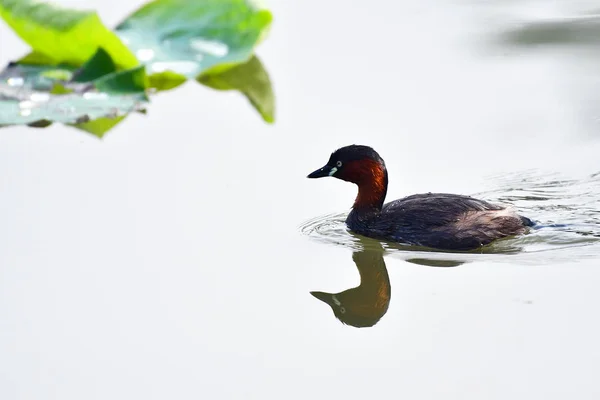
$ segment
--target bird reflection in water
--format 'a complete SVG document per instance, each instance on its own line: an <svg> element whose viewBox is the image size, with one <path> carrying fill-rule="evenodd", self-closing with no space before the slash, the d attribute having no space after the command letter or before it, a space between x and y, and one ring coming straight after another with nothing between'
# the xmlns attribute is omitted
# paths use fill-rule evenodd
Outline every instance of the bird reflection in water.
<svg viewBox="0 0 600 400"><path fill-rule="evenodd" d="M356 327L370 327L376 324L388 310L391 294L391 289L389 277L383 257L384 250L380 242L360 237L362 248L353 252L352 258L358 269L361 280L359 286L335 294L317 291L310 292L313 296L329 305L332 309L334 314L342 323Z"/></svg>
<svg viewBox="0 0 600 400"><path fill-rule="evenodd" d="M310 292L313 296L327 304L331 307L336 318L345 324L357 327L372 327L385 315L388 309L391 297L391 285L384 258L384 249L381 243L375 240L353 234L360 242L360 249L353 251L352 258L360 274L360 285L336 294L318 291ZM424 258L411 258L405 260L411 263L435 267L454 267L464 263L459 261L428 259Z"/></svg>

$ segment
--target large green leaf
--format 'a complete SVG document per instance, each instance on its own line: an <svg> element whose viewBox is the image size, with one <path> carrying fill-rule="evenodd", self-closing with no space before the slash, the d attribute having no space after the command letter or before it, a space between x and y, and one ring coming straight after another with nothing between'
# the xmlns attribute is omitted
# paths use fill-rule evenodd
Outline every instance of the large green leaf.
<svg viewBox="0 0 600 400"><path fill-rule="evenodd" d="M208 71L221 71L247 61L252 56L254 47L266 32L272 20L270 11L263 9L250 0L155 0L146 4L117 26L116 33L132 50L140 61L147 65L151 84L164 83L180 75L178 79L182 82L182 77L193 79ZM166 87L156 87L161 90Z"/></svg>
<svg viewBox="0 0 600 400"><path fill-rule="evenodd" d="M131 68L139 64L135 57L116 35L104 26L95 12L69 9L52 4L41 2L37 0L0 0L0 15L13 30L34 49L34 53L27 56L25 61L30 64L57 64L62 63L77 66L82 65L92 57L99 47L103 47L119 67L123 69Z"/></svg>
<svg viewBox="0 0 600 400"><path fill-rule="evenodd" d="M73 71L47 66L28 66L13 64L0 73L0 126L15 125L29 125L43 127L54 121L72 125L101 137L107 130L111 128L130 112L142 110L147 100L145 89L145 71L143 66L124 71L114 72L89 82L78 82L72 79L68 82L63 81L65 77L73 78ZM88 63L88 68L93 69L99 67ZM101 62L96 55L97 62Z"/></svg>
<svg viewBox="0 0 600 400"><path fill-rule="evenodd" d="M261 62L256 56L252 56L252 58L247 62L221 72L210 73L202 75L198 78L199 82L205 85L218 90L238 90L245 95L250 102L259 112L265 121L272 123L275 117L275 99L270 79Z"/></svg>
<svg viewBox="0 0 600 400"><path fill-rule="evenodd" d="M161 90L173 88L192 78L205 85L220 90L240 90L267 122L274 120L274 98L269 76L260 62L253 54L255 45L266 35L272 19L271 13L248 0L155 0L143 6L117 27L116 35L105 28L94 12L72 10L35 0L0 0L0 16L33 48L32 52L0 73L0 125L23 124L43 127L54 121L71 124L100 136L117 123L130 111L139 109L146 99L143 87L150 87ZM148 80L140 68L117 75L117 70L126 70L139 64L139 60L145 64L149 75Z"/></svg>

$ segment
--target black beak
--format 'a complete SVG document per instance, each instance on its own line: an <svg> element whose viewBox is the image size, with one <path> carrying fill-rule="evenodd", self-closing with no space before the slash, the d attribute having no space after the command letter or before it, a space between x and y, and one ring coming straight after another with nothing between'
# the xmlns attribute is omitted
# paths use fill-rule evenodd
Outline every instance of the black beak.
<svg viewBox="0 0 600 400"><path fill-rule="evenodd" d="M332 167L331 167L327 165L313 172L306 177L308 178L320 178L324 177L331 176Z"/></svg>
<svg viewBox="0 0 600 400"><path fill-rule="evenodd" d="M323 292L315 291L311 291L310 294L314 296L316 298L328 304L330 303L331 299L331 294Z"/></svg>

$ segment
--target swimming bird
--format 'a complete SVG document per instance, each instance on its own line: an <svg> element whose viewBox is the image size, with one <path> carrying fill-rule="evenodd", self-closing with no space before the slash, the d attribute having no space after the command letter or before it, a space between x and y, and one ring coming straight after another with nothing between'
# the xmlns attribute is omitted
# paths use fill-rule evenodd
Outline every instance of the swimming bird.
<svg viewBox="0 0 600 400"><path fill-rule="evenodd" d="M358 186L358 194L345 223L351 232L372 238L443 250L452 250L463 251L477 249L498 239L526 233L533 223L529 218L519 215L512 209L463 195L440 193L416 194L386 203L384 203L388 187L388 174L384 161L376 151L369 146L359 145L351 145L338 149L332 153L326 165L309 174L308 178L332 177L353 183Z"/></svg>

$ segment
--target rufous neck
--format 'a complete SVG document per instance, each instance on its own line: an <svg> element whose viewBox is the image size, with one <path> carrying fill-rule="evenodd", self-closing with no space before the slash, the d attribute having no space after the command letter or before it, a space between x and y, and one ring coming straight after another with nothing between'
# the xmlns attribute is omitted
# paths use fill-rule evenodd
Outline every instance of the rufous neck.
<svg viewBox="0 0 600 400"><path fill-rule="evenodd" d="M378 162L370 161L363 161L361 167L366 173L361 174L361 178L356 183L358 187L358 194L353 205L353 208L359 210L375 210L380 211L384 203L387 191L388 179L386 168Z"/></svg>

